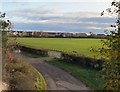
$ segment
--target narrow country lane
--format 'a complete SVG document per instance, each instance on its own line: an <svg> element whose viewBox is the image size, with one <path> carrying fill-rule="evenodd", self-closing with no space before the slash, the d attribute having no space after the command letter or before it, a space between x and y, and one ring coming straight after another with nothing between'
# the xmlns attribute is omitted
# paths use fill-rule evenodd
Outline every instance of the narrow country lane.
<svg viewBox="0 0 120 92"><path fill-rule="evenodd" d="M49 60L50 60L53 58L51 57L37 58L33 58L25 56L18 54L20 55L16 55L17 57L17 58L26 60L28 62L34 66L43 76L45 79L47 86L47 90L90 90L90 88L88 87L86 87L86 85L82 83L82 82L71 75L63 70L58 68L55 66L49 64L44 61Z"/></svg>

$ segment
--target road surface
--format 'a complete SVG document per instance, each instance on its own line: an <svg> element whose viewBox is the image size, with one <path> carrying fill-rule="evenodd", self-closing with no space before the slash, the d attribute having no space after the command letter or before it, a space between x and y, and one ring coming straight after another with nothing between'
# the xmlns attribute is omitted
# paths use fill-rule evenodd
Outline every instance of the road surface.
<svg viewBox="0 0 120 92"><path fill-rule="evenodd" d="M21 59L23 59L30 63L31 64L42 74L45 79L47 86L47 90L90 90L90 88L88 87L79 80L74 77L68 73L63 70L58 68L58 67L51 65L45 62L46 60L50 60L53 58L51 57L37 58L33 58L25 56L18 54L17 57Z"/></svg>

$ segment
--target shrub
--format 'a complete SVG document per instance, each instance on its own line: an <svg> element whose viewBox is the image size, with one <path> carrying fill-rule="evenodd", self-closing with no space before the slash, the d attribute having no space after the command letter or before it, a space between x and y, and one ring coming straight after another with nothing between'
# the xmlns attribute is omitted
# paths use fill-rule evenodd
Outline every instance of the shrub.
<svg viewBox="0 0 120 92"><path fill-rule="evenodd" d="M15 90L42 90L40 89L45 90L45 84L44 82L43 84L44 80L40 74L39 75L38 71L33 68L33 67L23 60L19 58L19 60L14 57L11 61L11 59L9 60L8 58L5 66L5 68L7 72L7 73L6 75L9 81L10 86L9 86L10 88L8 89Z"/></svg>
<svg viewBox="0 0 120 92"><path fill-rule="evenodd" d="M34 90L34 80L31 80L32 75L31 77L30 75L28 79L28 76L25 76L27 75L21 72L17 71L13 73L10 77L10 89L13 90Z"/></svg>
<svg viewBox="0 0 120 92"><path fill-rule="evenodd" d="M62 53L62 59L66 62L78 65L86 67L89 67L97 69L102 69L104 60L95 59L87 57L81 56L74 54L66 53Z"/></svg>
<svg viewBox="0 0 120 92"><path fill-rule="evenodd" d="M24 51L28 52L42 56L48 56L48 50L42 49L36 49L24 46L20 45L19 44L20 49Z"/></svg>

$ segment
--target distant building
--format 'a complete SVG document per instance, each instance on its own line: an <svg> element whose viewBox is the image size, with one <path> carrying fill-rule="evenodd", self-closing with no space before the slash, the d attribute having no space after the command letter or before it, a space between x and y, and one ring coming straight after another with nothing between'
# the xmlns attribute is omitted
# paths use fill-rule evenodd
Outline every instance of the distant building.
<svg viewBox="0 0 120 92"><path fill-rule="evenodd" d="M87 37L87 34L85 33L76 33L72 36L75 37Z"/></svg>
<svg viewBox="0 0 120 92"><path fill-rule="evenodd" d="M85 33L71 33L67 32L69 33L61 32L50 32L36 31L31 32L29 31L30 32L26 31L8 31L7 34L9 37L38 37L42 38L43 37L47 38L48 37L53 38L57 37L64 38L84 38L88 37L93 38L104 38L107 36L104 34L95 34L91 32L92 33L88 35Z"/></svg>

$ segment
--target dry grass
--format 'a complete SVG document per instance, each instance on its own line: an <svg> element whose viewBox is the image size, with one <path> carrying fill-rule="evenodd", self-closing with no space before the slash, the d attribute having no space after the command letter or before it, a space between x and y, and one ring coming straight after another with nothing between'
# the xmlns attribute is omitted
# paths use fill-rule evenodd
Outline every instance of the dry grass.
<svg viewBox="0 0 120 92"><path fill-rule="evenodd" d="M7 59L5 68L7 72L7 74L6 75L9 81L9 89L14 90L46 90L46 86L44 78L42 76L34 67L23 60L19 58L20 59L17 59L15 57Z"/></svg>

